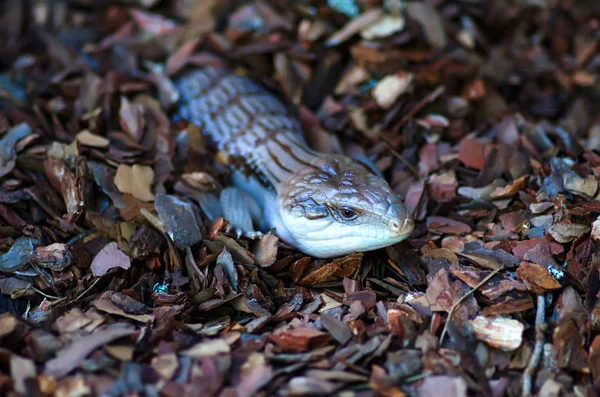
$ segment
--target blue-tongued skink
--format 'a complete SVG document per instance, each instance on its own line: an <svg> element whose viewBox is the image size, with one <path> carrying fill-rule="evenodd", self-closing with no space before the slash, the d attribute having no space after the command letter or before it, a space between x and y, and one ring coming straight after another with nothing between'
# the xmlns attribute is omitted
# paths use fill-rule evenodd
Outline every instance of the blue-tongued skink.
<svg viewBox="0 0 600 397"><path fill-rule="evenodd" d="M361 161L339 154L325 154L310 149L304 139L300 124L276 96L249 78L235 74L225 68L206 67L181 74L175 82L180 94L179 117L201 127L227 164L233 168L233 186L222 191L220 198L224 216L235 231L250 237L260 237L262 232L254 232L253 222L262 231L272 231L286 243L313 257L324 258L386 247L406 239L414 229L414 223L401 199L379 175Z"/></svg>

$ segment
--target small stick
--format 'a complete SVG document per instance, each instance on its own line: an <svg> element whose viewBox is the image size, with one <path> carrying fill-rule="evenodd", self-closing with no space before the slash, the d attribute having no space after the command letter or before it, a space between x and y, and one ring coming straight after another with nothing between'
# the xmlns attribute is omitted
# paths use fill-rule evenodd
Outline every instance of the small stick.
<svg viewBox="0 0 600 397"><path fill-rule="evenodd" d="M89 291L98 283L101 278L102 277L97 277L91 285L78 296L76 297L74 301L78 301L79 300Z"/></svg>
<svg viewBox="0 0 600 397"><path fill-rule="evenodd" d="M535 371L539 363L542 353L544 342L544 334L547 327L545 320L545 295L538 295L537 300L537 308L535 322L535 346L529 361L528 365L523 374L523 384L522 395L527 397L532 395L533 377Z"/></svg>
<svg viewBox="0 0 600 397"><path fill-rule="evenodd" d="M382 136L381 138L383 141L387 146L389 151L405 165L408 169L417 179L419 178L419 174L417 169L411 164L396 150L394 148L391 142L386 138Z"/></svg>
<svg viewBox="0 0 600 397"><path fill-rule="evenodd" d="M471 295L483 285L488 281L497 273L504 268L504 264L494 270L479 283L475 287L469 291L464 295L452 306L445 324L444 325L440 338L439 346L441 346L443 342L447 329L449 323L451 319L454 312L457 308L465 299Z"/></svg>
<svg viewBox="0 0 600 397"><path fill-rule="evenodd" d="M91 228L83 231L69 240L65 245L72 246L75 244L80 240L96 232L98 228L94 227L93 227Z"/></svg>
<svg viewBox="0 0 600 397"><path fill-rule="evenodd" d="M439 96L443 94L445 90L445 86L438 86L437 88L427 95L402 117L398 123L392 127L392 133L396 134L407 121L426 106L426 105L435 101ZM417 179L419 176L418 170L411 164L398 152L394 148L391 142L386 138L382 136L382 140L385 142L392 154L400 160L409 170Z"/></svg>
<svg viewBox="0 0 600 397"><path fill-rule="evenodd" d="M405 114L397 124L392 128L392 132L397 133L404 124L412 117L421 110L428 104L436 100L439 96L443 94L445 90L445 86L438 86L436 89L426 96L409 111Z"/></svg>

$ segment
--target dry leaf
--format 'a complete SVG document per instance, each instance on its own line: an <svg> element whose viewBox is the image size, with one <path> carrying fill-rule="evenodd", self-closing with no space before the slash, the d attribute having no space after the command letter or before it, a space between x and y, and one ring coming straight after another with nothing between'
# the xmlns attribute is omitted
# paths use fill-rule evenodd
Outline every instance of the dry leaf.
<svg viewBox="0 0 600 397"><path fill-rule="evenodd" d="M470 326L473 333L476 338L485 342L490 346L497 348L503 351L514 351L522 344L522 336L524 329L524 325L520 322L516 320L504 317L487 317L480 315L470 321Z"/></svg>
<svg viewBox="0 0 600 397"><path fill-rule="evenodd" d="M59 352L55 358L47 362L45 366L44 373L59 378L63 377L78 366L91 352L104 345L117 339L133 334L135 330L131 328L127 328L115 325L96 330L94 333L77 340Z"/></svg>
<svg viewBox="0 0 600 397"><path fill-rule="evenodd" d="M549 272L546 267L538 264L522 261L517 269L516 273L526 284L530 290L537 294L543 294L543 293L560 289L562 286Z"/></svg>
<svg viewBox="0 0 600 397"><path fill-rule="evenodd" d="M154 180L154 172L151 167L138 165L129 166L122 164L118 168L114 180L116 187L123 193L129 193L139 200L147 202L153 201L155 197L150 190Z"/></svg>
<svg viewBox="0 0 600 397"><path fill-rule="evenodd" d="M115 242L111 242L102 248L102 249L94 258L90 266L93 273L96 277L100 277L107 273L111 269L117 267L124 269L129 269L131 265L131 258L118 248L118 244Z"/></svg>
<svg viewBox="0 0 600 397"><path fill-rule="evenodd" d="M553 225L549 228L548 232L557 242L562 243L567 243L572 241L589 232L591 227L585 225L573 223L568 223L562 222Z"/></svg>
<svg viewBox="0 0 600 397"><path fill-rule="evenodd" d="M404 71L395 74L386 76L378 82L373 91L373 96L380 107L386 109L393 105L396 100L403 94L407 92L413 80L413 74Z"/></svg>
<svg viewBox="0 0 600 397"><path fill-rule="evenodd" d="M110 142L109 140L99 135L93 134L88 130L84 130L77 134L76 138L78 142L85 146L100 148L104 148L109 146Z"/></svg>

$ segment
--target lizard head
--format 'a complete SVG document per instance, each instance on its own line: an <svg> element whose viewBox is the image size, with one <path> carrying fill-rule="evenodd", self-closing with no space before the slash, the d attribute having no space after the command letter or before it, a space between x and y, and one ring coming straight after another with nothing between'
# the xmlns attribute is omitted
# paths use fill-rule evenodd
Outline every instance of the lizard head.
<svg viewBox="0 0 600 397"><path fill-rule="evenodd" d="M329 155L322 163L303 168L279 187L278 191L280 216L294 245L306 254L321 258L339 256L354 252L368 251L392 245L408 238L414 229L414 223L401 199L391 188L387 182L362 163L354 159L338 155Z"/></svg>

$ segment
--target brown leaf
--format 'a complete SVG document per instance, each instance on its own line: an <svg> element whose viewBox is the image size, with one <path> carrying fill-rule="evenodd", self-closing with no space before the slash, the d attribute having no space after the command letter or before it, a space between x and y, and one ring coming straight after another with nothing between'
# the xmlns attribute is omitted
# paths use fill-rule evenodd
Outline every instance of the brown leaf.
<svg viewBox="0 0 600 397"><path fill-rule="evenodd" d="M51 269L55 271L61 271L72 264L73 260L73 252L70 246L60 243L55 243L50 245L41 247L36 247L34 252L29 258L30 262L35 264L41 267Z"/></svg>
<svg viewBox="0 0 600 397"><path fill-rule="evenodd" d="M537 294L541 294L562 288L562 285L548 272L547 268L541 265L533 263L522 261L517 269L516 273L526 284L530 290Z"/></svg>
<svg viewBox="0 0 600 397"><path fill-rule="evenodd" d="M449 312L454 304L466 293L468 292L468 288L460 281L450 281L449 273L445 269L441 269L434 276L426 291L426 296L432 311L440 311ZM478 309L476 300L472 298L467 298L459 308L458 313L463 312L462 316L466 318L477 313Z"/></svg>
<svg viewBox="0 0 600 397"><path fill-rule="evenodd" d="M590 231L590 227L586 225L574 223L568 223L563 222L552 225L549 229L548 232L557 242L562 243L568 243L576 239Z"/></svg>
<svg viewBox="0 0 600 397"><path fill-rule="evenodd" d="M127 313L112 302L109 297L102 297L102 298L94 300L91 304L100 311L111 314L131 319L145 324L154 320L154 316L149 314L129 314Z"/></svg>
<svg viewBox="0 0 600 397"><path fill-rule="evenodd" d="M549 260L553 263L554 259L549 255L557 255L563 252L564 248L562 245L555 242L549 242L544 238L537 238L535 239L519 241L513 249L513 254L519 259L533 262L542 263ZM536 247L539 247L540 253L542 253L542 259L539 258L535 252Z"/></svg>
<svg viewBox="0 0 600 397"><path fill-rule="evenodd" d="M154 172L152 168L135 164L132 167L122 164L118 168L115 176L114 183L121 192L131 194L138 199L145 202L153 201L155 197L154 196L150 189L154 181Z"/></svg>
<svg viewBox="0 0 600 397"><path fill-rule="evenodd" d="M439 216L431 216L427 218L427 227L431 230L437 233L444 234L454 234L459 235L471 232L471 228L466 224L452 219Z"/></svg>
<svg viewBox="0 0 600 397"><path fill-rule="evenodd" d="M135 329L125 327L121 325L112 325L97 330L92 334L83 337L75 341L60 351L54 359L50 360L45 364L44 373L58 378L62 378L78 366L87 356L98 348L108 343L123 337L128 336L134 333Z"/></svg>
<svg viewBox="0 0 600 397"><path fill-rule="evenodd" d="M280 348L284 351L301 352L305 352L309 350L325 346L332 338L326 333L322 332L310 327L303 327L290 330L285 330L279 333L272 334L268 334L269 339L275 343Z"/></svg>
<svg viewBox="0 0 600 397"><path fill-rule="evenodd" d="M271 365L269 365L264 355L259 353L251 353L248 357L247 361L242 365L240 382L236 389L237 389L237 397L249 397L254 395L264 386L269 382L274 371Z"/></svg>
<svg viewBox="0 0 600 397"><path fill-rule="evenodd" d="M360 265L364 254L362 253L354 253L344 257L335 259L331 262L322 266L317 269L312 271L298 282L298 284L308 286L322 283L339 278L347 277L353 274Z"/></svg>
<svg viewBox="0 0 600 397"><path fill-rule="evenodd" d="M472 332L476 338L485 342L490 346L497 348L503 351L514 351L521 345L524 326L522 323L516 320L504 317L487 317L479 315L469 322Z"/></svg>
<svg viewBox="0 0 600 397"><path fill-rule="evenodd" d="M113 292L110 296L110 300L121 309L125 312L129 314L144 314L148 311L148 307L144 304L128 296L118 292Z"/></svg>
<svg viewBox="0 0 600 397"><path fill-rule="evenodd" d="M75 222L83 212L84 205L82 181L78 180L73 173L62 160L57 160L48 158L44 163L46 174L51 184L56 190L60 191L68 213L67 218L67 222Z"/></svg>
<svg viewBox="0 0 600 397"><path fill-rule="evenodd" d="M469 167L479 170L483 169L486 159L485 146L477 140L473 139L464 139L461 144L460 150L458 155L458 159L464 164Z"/></svg>
<svg viewBox="0 0 600 397"><path fill-rule="evenodd" d="M256 245L253 251L254 256L258 265L262 267L269 267L274 264L277 259L277 251L278 253L277 245L279 238L274 234L269 233L269 234L264 235L261 239Z"/></svg>
<svg viewBox="0 0 600 397"><path fill-rule="evenodd" d="M473 101L481 99L485 97L486 93L484 82L480 79L478 79L464 87L462 93L462 97L470 101Z"/></svg>
<svg viewBox="0 0 600 397"><path fill-rule="evenodd" d="M524 189L526 186L529 175L523 175L516 180L512 183L507 185L508 186L500 187L496 188L490 195L491 198L494 199L502 198L512 196L516 194L520 191Z"/></svg>
<svg viewBox="0 0 600 397"><path fill-rule="evenodd" d="M182 351L181 354L197 359L204 357L210 357L222 354L230 353L230 347L228 343L223 339L214 339L212 340L205 340L195 345L189 349Z"/></svg>

